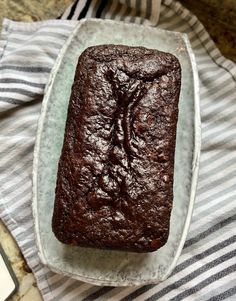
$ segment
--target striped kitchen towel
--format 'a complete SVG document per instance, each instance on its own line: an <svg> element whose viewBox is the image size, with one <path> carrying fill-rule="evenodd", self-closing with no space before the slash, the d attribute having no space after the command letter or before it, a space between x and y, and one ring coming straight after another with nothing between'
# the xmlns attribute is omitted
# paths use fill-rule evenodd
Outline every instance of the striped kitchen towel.
<svg viewBox="0 0 236 301"><path fill-rule="evenodd" d="M187 10L174 0L163 0L160 11L157 0L115 0L111 1L97 0L78 0L69 7L59 20L31 23L21 23L4 20L0 44L0 206L0 216L14 236L35 276L44 300L66 301L73 300L110 300L114 301L145 300L153 301L158 300L167 301L190 300L199 301L236 300L236 67L233 62L224 58L215 46L201 23ZM48 76L60 49L76 24L76 20L85 17L100 17L144 24L187 33L195 54L199 71L202 126L202 148L199 183L193 218L187 240L177 266L170 278L161 284L122 288L92 286L54 273L40 263L35 243L31 209L32 191L31 175L33 151L38 117L45 86Z"/></svg>

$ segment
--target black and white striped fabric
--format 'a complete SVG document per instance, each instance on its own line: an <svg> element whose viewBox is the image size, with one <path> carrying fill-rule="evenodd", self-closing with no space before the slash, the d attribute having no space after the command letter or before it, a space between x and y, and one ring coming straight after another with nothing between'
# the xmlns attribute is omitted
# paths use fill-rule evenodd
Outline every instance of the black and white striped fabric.
<svg viewBox="0 0 236 301"><path fill-rule="evenodd" d="M160 12L157 0L115 0L111 1L99 0L78 0L69 7L59 20L31 23L21 23L4 20L0 44L0 206L0 216L15 238L36 277L39 288L45 300L66 301L79 300L144 301L188 300L201 301L236 300L236 65L222 56L197 18L173 0L163 0ZM48 76L60 49L78 20L84 17L101 17L148 25L187 33L196 56L199 71L202 125L202 150L198 190L195 208L189 234L177 266L170 278L160 284L126 288L98 287L55 274L40 263L35 245L31 209L32 189L31 178L33 151L38 117L45 86Z"/></svg>

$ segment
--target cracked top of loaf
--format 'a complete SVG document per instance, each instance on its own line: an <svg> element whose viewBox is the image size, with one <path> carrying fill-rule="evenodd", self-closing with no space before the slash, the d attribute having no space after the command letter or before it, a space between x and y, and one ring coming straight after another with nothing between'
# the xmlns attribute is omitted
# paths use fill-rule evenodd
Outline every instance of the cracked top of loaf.
<svg viewBox="0 0 236 301"><path fill-rule="evenodd" d="M174 55L142 47L132 47L120 45L103 45L87 48L79 58L70 99L63 146L58 166L57 182L52 227L57 238L63 243L82 246L143 252L155 251L166 243L168 237L173 195L173 182L176 129L181 78L181 68L178 60Z"/></svg>

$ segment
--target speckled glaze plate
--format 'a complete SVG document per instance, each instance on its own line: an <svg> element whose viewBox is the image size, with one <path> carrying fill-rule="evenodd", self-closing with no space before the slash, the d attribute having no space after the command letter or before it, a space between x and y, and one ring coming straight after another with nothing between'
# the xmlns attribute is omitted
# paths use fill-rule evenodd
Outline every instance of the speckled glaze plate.
<svg viewBox="0 0 236 301"><path fill-rule="evenodd" d="M54 271L77 279L97 285L127 286L161 282L167 278L175 267L185 241L191 218L196 190L200 150L200 120L198 90L198 81L196 63L187 36L182 34L136 25L119 22L90 19L80 21L68 40L61 52L52 71L43 102L34 155L33 180L33 210L38 251L42 262ZM68 103L76 65L79 56L83 50L89 46L109 43L142 46L172 53L179 58L182 69L182 82L179 106L179 117L177 129L174 181L174 198L169 238L165 246L155 252L139 254L130 252L111 251L68 246L61 243L54 237L51 228L51 221L54 202L54 194L58 162L62 147Z"/></svg>

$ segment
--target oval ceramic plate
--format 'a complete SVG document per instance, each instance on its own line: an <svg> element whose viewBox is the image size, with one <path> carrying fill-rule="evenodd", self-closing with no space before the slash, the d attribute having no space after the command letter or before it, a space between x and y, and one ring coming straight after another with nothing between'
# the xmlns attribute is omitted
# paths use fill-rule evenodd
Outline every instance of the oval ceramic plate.
<svg viewBox="0 0 236 301"><path fill-rule="evenodd" d="M105 20L88 19L80 21L68 40L61 52L52 71L43 102L34 155L33 182L33 210L37 242L40 257L43 263L56 272L87 282L97 285L106 285L121 286L140 285L162 281L173 271L185 241L191 218L197 182L200 148L200 121L198 91L198 81L196 63L187 36L179 33L165 31L148 27ZM155 252L139 254L135 253L83 248L64 245L55 238L51 229L51 221L54 202L54 194L58 162L63 142L64 132L68 103L75 70L78 58L82 51L93 44L120 44L142 46L172 53L179 58L182 69L182 82L179 106L179 117L177 129L174 181L174 198L169 238L165 246Z"/></svg>

